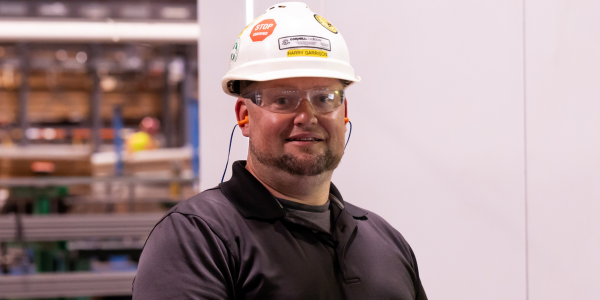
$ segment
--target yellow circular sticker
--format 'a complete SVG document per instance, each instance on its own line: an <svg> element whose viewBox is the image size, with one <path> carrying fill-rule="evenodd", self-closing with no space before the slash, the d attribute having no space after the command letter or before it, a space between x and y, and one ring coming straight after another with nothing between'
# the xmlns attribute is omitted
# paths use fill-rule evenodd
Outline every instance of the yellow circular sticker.
<svg viewBox="0 0 600 300"><path fill-rule="evenodd" d="M323 26L327 29L335 34L339 33L338 32L338 30L328 21L323 17L317 14L314 15L314 16L317 21Z"/></svg>

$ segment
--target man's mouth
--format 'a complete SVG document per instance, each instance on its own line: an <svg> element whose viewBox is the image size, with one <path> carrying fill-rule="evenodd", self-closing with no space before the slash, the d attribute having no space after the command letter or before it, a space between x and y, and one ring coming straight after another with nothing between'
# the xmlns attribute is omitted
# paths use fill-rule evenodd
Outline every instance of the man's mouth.
<svg viewBox="0 0 600 300"><path fill-rule="evenodd" d="M313 137L304 137L300 138L290 138L285 140L289 142L296 141L322 141L324 140Z"/></svg>

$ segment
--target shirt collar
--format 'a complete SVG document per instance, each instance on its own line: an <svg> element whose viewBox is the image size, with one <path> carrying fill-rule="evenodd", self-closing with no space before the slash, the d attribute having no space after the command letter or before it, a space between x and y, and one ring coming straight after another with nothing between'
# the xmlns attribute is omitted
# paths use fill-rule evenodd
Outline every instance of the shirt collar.
<svg viewBox="0 0 600 300"><path fill-rule="evenodd" d="M285 210L275 198L245 167L247 161L235 161L232 166L232 176L230 180L220 184L219 188L227 198L245 218L260 219L277 219L285 217ZM330 184L330 198L335 202L337 201L336 205L341 205L341 209L345 210L354 217L358 218L366 216L367 212L355 206L346 206L340 193L333 183Z"/></svg>

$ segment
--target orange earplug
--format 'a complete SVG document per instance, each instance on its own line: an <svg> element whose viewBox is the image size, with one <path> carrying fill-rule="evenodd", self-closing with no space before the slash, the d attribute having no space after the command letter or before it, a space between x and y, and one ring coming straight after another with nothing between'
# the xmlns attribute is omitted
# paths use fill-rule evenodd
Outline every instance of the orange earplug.
<svg viewBox="0 0 600 300"><path fill-rule="evenodd" d="M349 118L345 117L347 118L344 118L345 123L346 125L349 121ZM345 107L345 114L347 117L347 104ZM345 98L345 101L347 101L347 98Z"/></svg>
<svg viewBox="0 0 600 300"><path fill-rule="evenodd" d="M246 117L243 120L239 121L238 122L238 126L240 127L245 124L249 123L248 116L244 116Z"/></svg>

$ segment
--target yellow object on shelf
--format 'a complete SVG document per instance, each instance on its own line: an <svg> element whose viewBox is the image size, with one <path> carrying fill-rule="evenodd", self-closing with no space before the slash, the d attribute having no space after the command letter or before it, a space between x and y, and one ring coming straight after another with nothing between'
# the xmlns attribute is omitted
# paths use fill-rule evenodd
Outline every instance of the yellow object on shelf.
<svg viewBox="0 0 600 300"><path fill-rule="evenodd" d="M128 151L132 153L138 151L152 149L154 145L152 138L148 133L141 131L131 135L127 140L127 145Z"/></svg>

